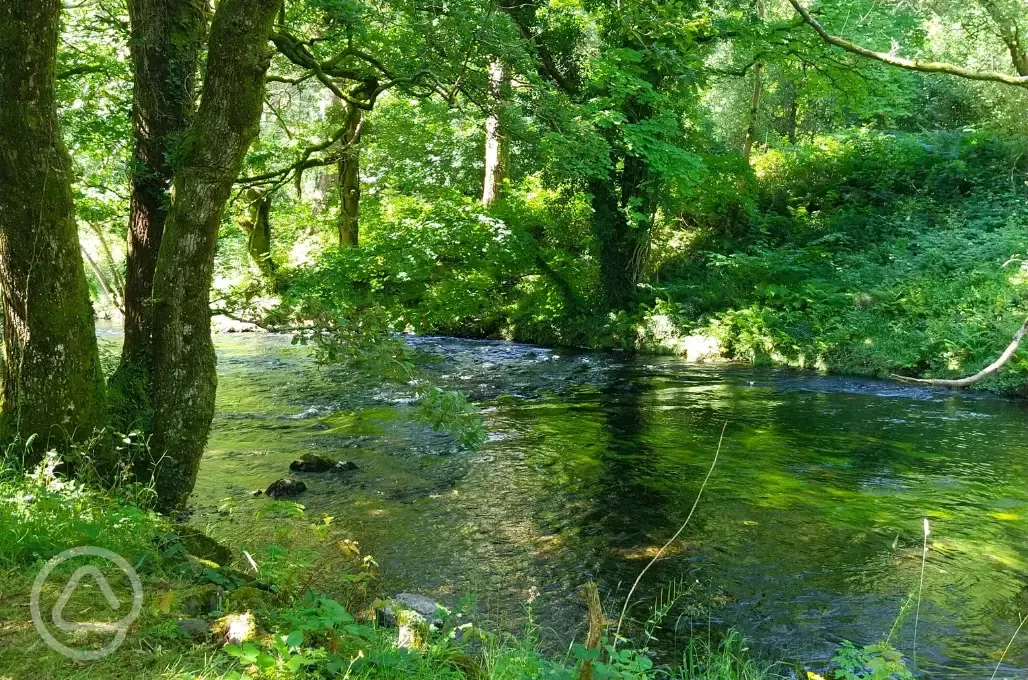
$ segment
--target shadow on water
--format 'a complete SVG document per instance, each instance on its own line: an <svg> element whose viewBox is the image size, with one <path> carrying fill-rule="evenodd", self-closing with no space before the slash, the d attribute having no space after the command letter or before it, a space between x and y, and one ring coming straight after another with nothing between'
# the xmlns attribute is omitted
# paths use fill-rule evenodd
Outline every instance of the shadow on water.
<svg viewBox="0 0 1028 680"><path fill-rule="evenodd" d="M936 677L988 677L1028 603L1028 442L1024 403L870 381L737 366L698 366L667 358L556 351L504 343L418 338L410 343L431 358L425 368L441 383L468 391L484 409L490 440L472 453L413 419L408 387L383 385L338 368L318 368L285 338L273 336L219 336L219 412L194 499L201 522L228 496L248 508L251 492L286 474L290 460L312 449L355 461L362 468L353 480L305 474L310 491L301 499L313 517L330 513L376 556L390 590L418 590L451 602L461 594L478 593L493 618L514 628L524 622L526 602L555 649L580 632L583 609L577 592L587 579L598 580L613 612L636 574L685 518L713 455L723 422L729 422L719 467L689 528L647 577L636 614L642 616L660 586L678 578L698 585L670 618L680 633L702 625L734 625L773 653L801 660L824 660L841 638L870 643L888 633L920 573L922 516L933 524L918 640L921 667ZM1008 656L1007 676L1028 666L1028 643L1017 642ZM892 641L909 654L913 616L900 622Z"/></svg>

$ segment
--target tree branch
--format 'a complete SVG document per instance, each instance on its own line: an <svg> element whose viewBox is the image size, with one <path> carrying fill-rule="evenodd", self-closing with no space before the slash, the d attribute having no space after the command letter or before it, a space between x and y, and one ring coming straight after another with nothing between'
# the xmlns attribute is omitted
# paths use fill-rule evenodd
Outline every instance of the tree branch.
<svg viewBox="0 0 1028 680"><path fill-rule="evenodd" d="M841 48L855 54L900 68L926 73L938 73L952 75L970 80L996 82L1018 87L1028 88L1028 76L1017 76L995 71L981 71L970 69L947 63L906 59L889 53L877 52L851 42L843 38L829 34L813 16L796 0L788 0L794 9L799 13L805 23L811 26L824 42Z"/></svg>
<svg viewBox="0 0 1028 680"><path fill-rule="evenodd" d="M892 378L901 382L933 386L939 386L957 388L963 388L971 386L998 371L1016 352L1021 341L1028 332L1028 317L1017 332L1011 342L997 360L974 375L958 379L921 379L895 375L891 375Z"/></svg>

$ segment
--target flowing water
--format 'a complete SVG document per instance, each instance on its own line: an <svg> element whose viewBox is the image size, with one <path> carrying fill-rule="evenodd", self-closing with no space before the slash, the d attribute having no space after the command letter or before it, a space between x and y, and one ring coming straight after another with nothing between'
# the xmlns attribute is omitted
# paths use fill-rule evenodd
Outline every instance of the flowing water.
<svg viewBox="0 0 1028 680"><path fill-rule="evenodd" d="M470 452L415 419L408 387L362 380L340 367L319 368L286 338L270 335L220 335L218 416L193 500L197 522L209 521L225 498L258 507L250 492L286 475L304 479L309 489L299 500L313 519L329 513L380 563L387 591L420 591L450 605L463 594L476 593L491 616L520 626L529 605L545 641L557 648L582 631L584 609L578 593L584 581L597 580L611 610L618 610L631 580L686 518L713 457L723 424L728 423L720 459L691 524L645 580L637 616L644 618L660 587L675 581L691 588L667 618L656 645L671 648L675 637L734 625L770 653L801 662L823 662L842 638L870 644L891 632L908 596L917 590L921 567L924 516L932 523L916 647L921 668L935 678L989 677L1028 603L1028 410L1024 402L782 370L689 364L673 358L559 351L506 343L424 338L409 342L436 360L425 365L440 384L465 389L484 410L489 442ZM288 473L289 462L309 450L356 462L362 470L351 476ZM892 632L892 643L910 654L914 621L913 606ZM1000 675L1021 674L1028 665L1028 643L1016 642Z"/></svg>

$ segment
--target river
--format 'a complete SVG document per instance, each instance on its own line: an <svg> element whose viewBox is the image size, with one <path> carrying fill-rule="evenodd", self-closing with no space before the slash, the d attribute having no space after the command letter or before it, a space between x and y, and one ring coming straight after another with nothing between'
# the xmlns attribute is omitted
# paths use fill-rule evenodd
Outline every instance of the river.
<svg viewBox="0 0 1028 680"><path fill-rule="evenodd" d="M379 561L386 591L419 591L451 605L463 594L477 594L479 614L498 627L523 627L530 616L553 650L566 645L585 625L579 589L590 578L599 582L610 615L618 610L631 580L687 517L727 422L721 457L690 525L644 582L635 615L644 619L658 593L674 582L685 589L652 645L672 650L687 634L735 626L767 654L817 665L842 638L869 644L888 634L920 578L924 517L931 525L917 643L920 669L937 678L988 678L1028 604L1028 411L1024 402L801 372L728 365L695 365L671 357L551 350L516 344L432 338L409 341L426 356L425 371L443 385L465 389L483 410L490 441L471 452L414 418L409 388L357 376L341 367L319 367L285 336L219 334L219 377L218 414L193 500L195 522L220 521L217 509L229 497L244 511L263 502L250 493L287 474L290 461L311 450L354 461L362 468L352 476L297 474L310 488L300 499L312 519L330 514ZM1023 674L1028 665L1028 641L1012 646L1001 675ZM910 655L914 620L912 609L893 632L892 643Z"/></svg>

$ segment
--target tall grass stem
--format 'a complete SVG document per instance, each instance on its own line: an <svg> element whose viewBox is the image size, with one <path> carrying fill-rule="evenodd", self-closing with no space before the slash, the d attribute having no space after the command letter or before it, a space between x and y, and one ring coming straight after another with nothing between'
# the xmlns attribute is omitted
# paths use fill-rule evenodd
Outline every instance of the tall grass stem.
<svg viewBox="0 0 1028 680"><path fill-rule="evenodd" d="M690 521L697 507L704 490L715 468L719 456L728 422L726 421L723 426L714 458L699 490L689 513L685 521L675 534L663 545L657 553L642 570L635 580L626 598L620 614L612 643L612 647L616 648L625 616L632 597L643 577L656 562L664 552L679 536L684 530Z"/></svg>
<svg viewBox="0 0 1028 680"><path fill-rule="evenodd" d="M1001 666L1009 650L1022 628L1028 620L1028 616L1020 617L1020 623L1003 652L992 675L990 680L995 680Z"/></svg>
<svg viewBox="0 0 1028 680"><path fill-rule="evenodd" d="M913 638L913 664L915 671L917 668L917 636L919 620L919 613L921 602L927 553L927 542L930 532L930 526L927 518L924 518L924 539L922 561L921 571L915 615L915 622Z"/></svg>

